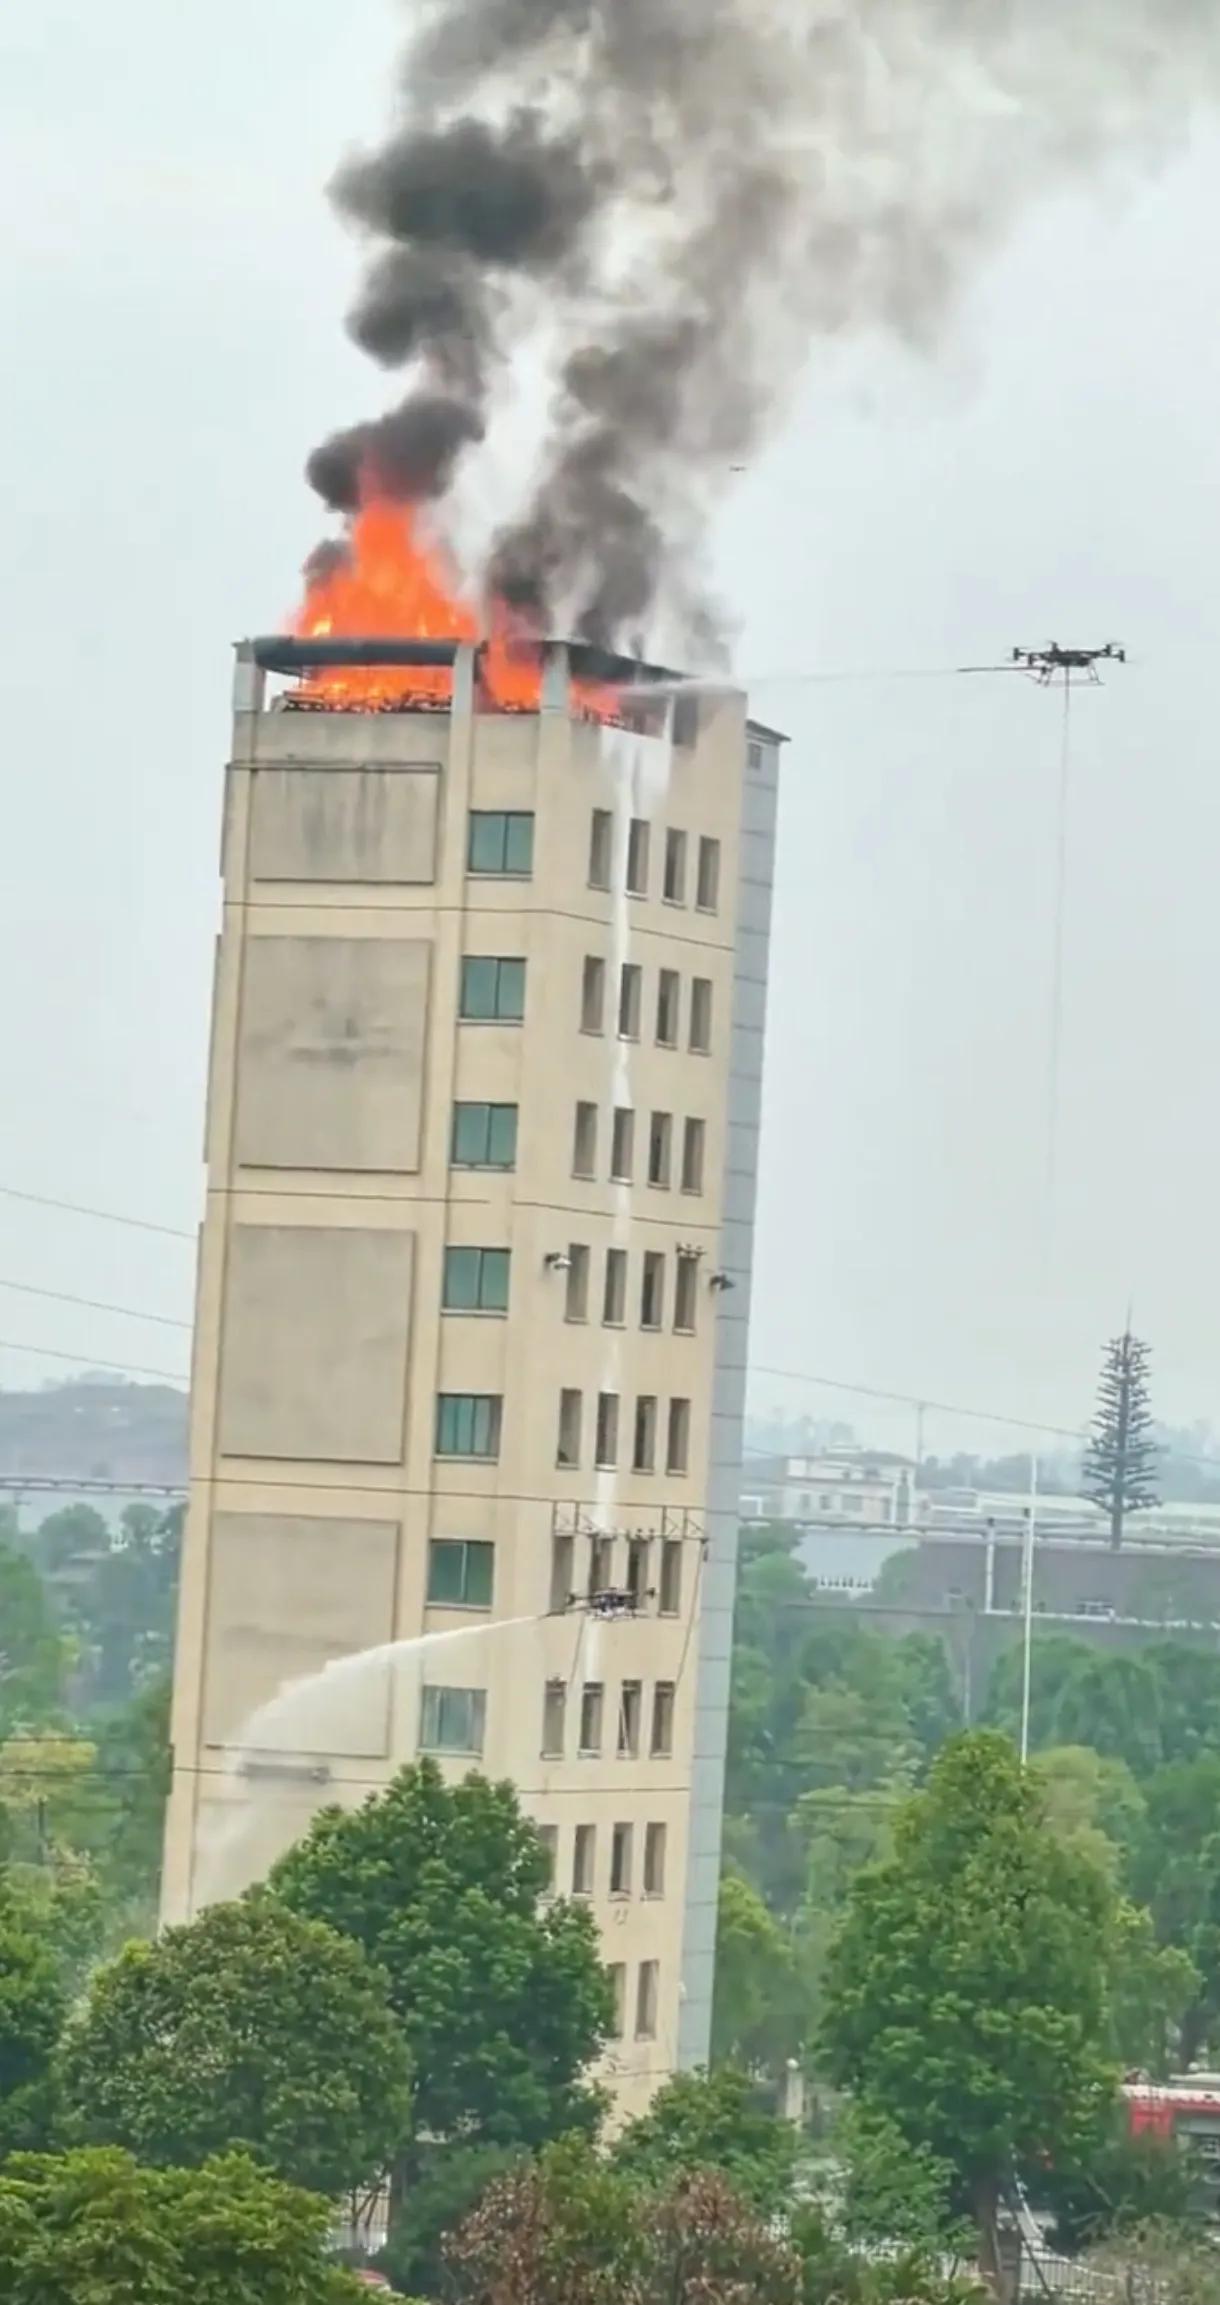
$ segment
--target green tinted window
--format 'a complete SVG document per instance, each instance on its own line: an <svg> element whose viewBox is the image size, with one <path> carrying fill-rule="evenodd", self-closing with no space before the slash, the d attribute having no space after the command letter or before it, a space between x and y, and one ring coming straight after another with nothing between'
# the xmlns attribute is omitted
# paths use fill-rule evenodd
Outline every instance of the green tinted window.
<svg viewBox="0 0 1220 2305"><path fill-rule="evenodd" d="M488 1166L509 1169L515 1166L517 1139L517 1106L502 1105L490 1107Z"/></svg>
<svg viewBox="0 0 1220 2305"><path fill-rule="evenodd" d="M517 1129L517 1107L512 1105L493 1105L461 1102L454 1107L451 1158L455 1166L511 1168L515 1165Z"/></svg>
<svg viewBox="0 0 1220 2305"><path fill-rule="evenodd" d="M430 1547L427 1601L433 1604L486 1608L491 1607L494 1576L494 1547L489 1543L454 1540L434 1540Z"/></svg>
<svg viewBox="0 0 1220 2305"><path fill-rule="evenodd" d="M526 964L523 959L465 956L462 965L460 1013L463 1021L522 1021L524 1010Z"/></svg>
<svg viewBox="0 0 1220 2305"><path fill-rule="evenodd" d="M473 874L527 877L532 873L534 825L534 815L524 812L472 812L469 819L468 850L468 870Z"/></svg>
<svg viewBox="0 0 1220 2305"><path fill-rule="evenodd" d="M510 1251L503 1249L452 1247L445 1252L443 1309L450 1312L479 1311L503 1312L507 1310L510 1266Z"/></svg>
<svg viewBox="0 0 1220 2305"><path fill-rule="evenodd" d="M501 1402L499 1396L439 1395L437 1403L436 1450L437 1456L470 1457L493 1460L498 1456Z"/></svg>

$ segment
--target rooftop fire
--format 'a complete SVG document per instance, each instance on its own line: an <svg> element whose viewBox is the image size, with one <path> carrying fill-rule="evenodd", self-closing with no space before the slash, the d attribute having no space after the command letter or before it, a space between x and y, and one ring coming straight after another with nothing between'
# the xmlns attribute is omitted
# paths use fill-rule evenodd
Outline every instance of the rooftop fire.
<svg viewBox="0 0 1220 2305"><path fill-rule="evenodd" d="M411 506L374 499L353 516L345 542L316 554L307 575L306 598L292 625L299 639L320 641L397 639L453 644L478 643L481 702L492 711L538 712L541 702L544 654L539 638L512 624L503 610L484 620L446 564L441 550L420 540ZM449 709L452 691L452 662L422 663L334 663L312 668L283 699L285 709L314 711L411 712ZM571 688L572 709L584 716L611 723L624 719L622 689L610 682L576 677Z"/></svg>

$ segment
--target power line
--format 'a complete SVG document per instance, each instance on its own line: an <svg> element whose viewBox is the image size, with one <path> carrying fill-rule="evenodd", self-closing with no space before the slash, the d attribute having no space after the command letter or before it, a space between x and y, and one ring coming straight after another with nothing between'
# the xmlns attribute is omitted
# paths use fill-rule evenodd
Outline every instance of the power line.
<svg viewBox="0 0 1220 2305"><path fill-rule="evenodd" d="M167 1382L177 1387L184 1387L189 1381L187 1373L181 1371L171 1372L142 1365L98 1359L86 1353L59 1351L21 1341L0 1338L0 1351L10 1351L72 1364L82 1369L150 1377Z"/></svg>
<svg viewBox="0 0 1220 2305"><path fill-rule="evenodd" d="M0 1196L21 1202L151 1233L163 1237L195 1241L195 1232L158 1224L148 1220L83 1204L76 1204L0 1184Z"/></svg>
<svg viewBox="0 0 1220 2305"><path fill-rule="evenodd" d="M187 1321L131 1307L87 1298L73 1294L48 1289L6 1278L0 1278L0 1288L52 1301L99 1311L181 1330L190 1331L192 1324Z"/></svg>
<svg viewBox="0 0 1220 2305"><path fill-rule="evenodd" d="M853 1395L962 1417L970 1420L1068 1439L1078 1443L1084 1438L1084 1428L1065 1428L1052 1424L945 1402L924 1395L858 1384L752 1362L753 1373Z"/></svg>

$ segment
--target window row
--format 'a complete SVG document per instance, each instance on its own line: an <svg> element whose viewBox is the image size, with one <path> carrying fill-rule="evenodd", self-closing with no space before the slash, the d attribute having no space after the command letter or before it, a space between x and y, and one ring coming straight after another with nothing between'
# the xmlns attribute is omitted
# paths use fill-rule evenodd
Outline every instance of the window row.
<svg viewBox="0 0 1220 2305"><path fill-rule="evenodd" d="M677 1050L682 1036L682 979L679 971L665 967L658 971L655 1016L655 1043L659 1046ZM640 1041L642 1030L644 991L644 971L637 963L623 963L620 968L617 990L616 1028L619 1039ZM588 1034L603 1034L606 1028L608 963L599 956L589 955L584 959L581 990L581 1030ZM709 1054L711 1049L713 985L709 978L695 977L691 980L687 1028L687 1046L692 1053Z"/></svg>
<svg viewBox="0 0 1220 2305"><path fill-rule="evenodd" d="M680 1539L635 1537L626 1540L625 1584L617 1583L617 1540L610 1535L591 1540L584 1596L575 1590L575 1539L570 1535L557 1535L553 1541L550 1610L562 1611L583 1597L620 1590L628 1592L643 1609L650 1600L656 1600L658 1615L677 1617L681 1613L684 1545ZM426 1597L428 1605L489 1611L494 1603L495 1545L487 1540L436 1538L429 1545Z"/></svg>
<svg viewBox="0 0 1220 2305"><path fill-rule="evenodd" d="M661 1250L644 1250L639 1270L638 1318L641 1329L659 1331L665 1327L667 1311L672 1310L672 1327L677 1333L694 1334L697 1323L700 1252L679 1249L674 1259L674 1275L670 1308L669 1257ZM600 1300L600 1317L604 1326L626 1327L629 1317L630 1254L625 1248L609 1248L605 1253ZM568 1245L565 1317L569 1322L582 1323L589 1320L593 1253L587 1244L573 1242Z"/></svg>
<svg viewBox="0 0 1220 2305"><path fill-rule="evenodd" d="M637 1394L632 1411L623 1413L623 1396L611 1391L590 1395L593 1461L598 1470L616 1470L622 1456L632 1472L651 1475L657 1468L659 1438L664 1432L664 1471L680 1477L690 1472L691 1400L675 1396L663 1405L658 1395ZM500 1454L504 1396L444 1392L437 1397L433 1453L439 1458L497 1462ZM563 1469L578 1469L584 1460L586 1437L585 1395L579 1389L563 1388L559 1400L556 1462Z"/></svg>
<svg viewBox="0 0 1220 2305"><path fill-rule="evenodd" d="M421 1693L419 1750L426 1754L480 1758L484 1750L487 1694L486 1689L426 1683ZM645 1687L641 1681L624 1681L620 1687L613 1748L619 1758L640 1759ZM580 1693L578 1758L600 1758L608 1726L605 1688L601 1683L586 1683ZM557 1680L546 1685L543 1710L542 1758L566 1758L568 1683ZM670 1758L673 1752L675 1683L657 1683L653 1692L649 1757Z"/></svg>
<svg viewBox="0 0 1220 2305"><path fill-rule="evenodd" d="M585 1682L575 1703L569 1682L557 1678L547 1683L544 1691L541 1756L546 1759L567 1759L571 1732L575 1730L575 1758L600 1759L605 1749L624 1759L640 1759L645 1706L644 1684L638 1680L624 1680L619 1687L616 1718L609 1717L606 1688L601 1682ZM676 1683L661 1680L653 1687L649 1725L648 1756L654 1759L673 1757Z"/></svg>
<svg viewBox="0 0 1220 2305"><path fill-rule="evenodd" d="M637 1158L637 1136L643 1137L634 1107L614 1107L611 1118L608 1174L611 1182L634 1183L639 1166L650 1186L668 1190L673 1182L676 1120L670 1112L654 1111L649 1115L642 1162ZM704 1119L690 1116L681 1122L678 1180L682 1192L700 1195L704 1189L706 1126ZM594 1180L598 1170L599 1106L582 1100L575 1107L572 1172L577 1179Z"/></svg>
<svg viewBox="0 0 1220 2305"><path fill-rule="evenodd" d="M578 1587L579 1575L575 1537L569 1533L557 1533L553 1538L550 1607L555 1614L596 1595L627 1593L641 1612L654 1600L660 1617L679 1617L682 1605L684 1540L633 1536L625 1540L625 1562L619 1563L619 1539L607 1533L590 1539L588 1561L583 1573L583 1593Z"/></svg>
<svg viewBox="0 0 1220 2305"><path fill-rule="evenodd" d="M667 1826L653 1821L644 1826L642 1837L633 1823L614 1823L610 1836L607 1894L614 1899L627 1899L638 1893L648 1899L661 1899L666 1891ZM574 1826L569 1891L578 1898L598 1894L597 1864L598 1854L597 1827L582 1823ZM545 1826L537 1828L548 1857L551 1889L562 1889L559 1827Z"/></svg>
<svg viewBox="0 0 1220 2305"><path fill-rule="evenodd" d="M672 1397L663 1410L658 1395L636 1395L629 1427L618 1392L601 1392L589 1398L596 1408L591 1414L593 1461L596 1470L616 1470L623 1454L633 1472L649 1474L657 1469L658 1439L664 1425L664 1469L668 1475L686 1475L690 1469L691 1403L687 1397ZM565 1388L560 1392L556 1461L559 1468L576 1469L583 1463L587 1438L585 1396L580 1389Z"/></svg>
<svg viewBox="0 0 1220 2305"><path fill-rule="evenodd" d="M695 838L680 828L665 829L660 892L665 902L685 907L691 900L691 865L693 860L693 900L696 909L713 914L719 909L722 848L718 839L706 835ZM646 818L631 818L628 823L624 883L627 893L641 897L650 895L654 828ZM595 808L591 816L588 879L591 889L610 891L614 875L614 818L611 810Z"/></svg>

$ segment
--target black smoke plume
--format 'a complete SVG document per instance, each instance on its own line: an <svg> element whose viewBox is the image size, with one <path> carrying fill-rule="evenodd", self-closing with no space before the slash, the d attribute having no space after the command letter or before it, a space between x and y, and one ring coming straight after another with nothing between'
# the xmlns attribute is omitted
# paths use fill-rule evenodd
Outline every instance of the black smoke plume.
<svg viewBox="0 0 1220 2305"><path fill-rule="evenodd" d="M1220 0L411 0L413 31L401 64L402 118L382 150L344 166L333 189L340 208L377 247L349 325L382 365L414 365L414 392L393 416L335 437L311 459L310 474L329 504L348 510L369 482L405 497L443 495L465 448L483 436L495 381L539 307L518 290L541 282L560 357L547 441L523 509L492 544L487 589L539 623L614 643L646 625L658 603L681 614L689 647L707 647L710 625L699 578L711 520L733 465L749 461L783 410L814 342L850 332L883 330L922 353L934 348L964 282L1031 203L1082 175L1106 187L1136 167L1157 165L1220 88Z"/></svg>

